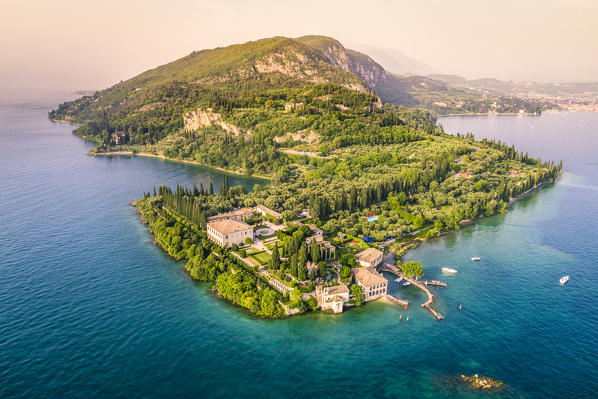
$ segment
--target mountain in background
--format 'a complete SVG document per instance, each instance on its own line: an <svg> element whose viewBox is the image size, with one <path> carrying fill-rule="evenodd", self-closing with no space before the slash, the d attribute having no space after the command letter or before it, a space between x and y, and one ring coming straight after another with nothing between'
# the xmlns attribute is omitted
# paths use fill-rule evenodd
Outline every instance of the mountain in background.
<svg viewBox="0 0 598 399"><path fill-rule="evenodd" d="M438 72L434 68L423 62L413 58L398 50L361 44L351 44L350 47L367 54L371 57L388 71L393 73L421 75L428 75Z"/></svg>
<svg viewBox="0 0 598 399"><path fill-rule="evenodd" d="M296 103L297 98L311 97L309 86L328 84L338 88L315 90L338 94L339 102L335 105L341 109L381 106L381 102L433 110L441 114L452 113L541 111L542 104L503 95L494 90L484 90L468 87L460 81L453 83L422 76L391 73L368 55L345 47L338 41L329 37L312 35L295 38L276 37L207 50L196 51L182 58L142 73L130 79L76 101L63 104L51 114L52 118L69 120L79 123L94 123L93 132L110 123L136 131L142 131L154 141L163 138L167 133L185 126L184 114L194 110L211 108L238 109L250 104L254 106L266 98L287 98L290 104Z"/></svg>

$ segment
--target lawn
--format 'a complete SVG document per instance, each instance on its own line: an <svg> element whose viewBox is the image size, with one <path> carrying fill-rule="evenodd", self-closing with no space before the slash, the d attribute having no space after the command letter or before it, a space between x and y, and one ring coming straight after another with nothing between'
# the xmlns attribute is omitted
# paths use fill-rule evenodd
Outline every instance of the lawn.
<svg viewBox="0 0 598 399"><path fill-rule="evenodd" d="M268 264L271 260L271 255L265 251L261 251L261 252L254 253L250 255L250 257L258 262L259 264L264 265Z"/></svg>

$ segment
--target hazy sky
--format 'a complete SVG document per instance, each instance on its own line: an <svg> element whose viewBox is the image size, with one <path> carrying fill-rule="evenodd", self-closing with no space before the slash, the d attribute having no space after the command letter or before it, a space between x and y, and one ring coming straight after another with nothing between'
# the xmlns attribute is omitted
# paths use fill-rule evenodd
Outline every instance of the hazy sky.
<svg viewBox="0 0 598 399"><path fill-rule="evenodd" d="M457 73L470 77L563 81L598 80L598 0L512 0L490 1L481 0L359 1L299 0L290 1L186 0L157 1L151 0L58 0L48 1L2 0L0 15L0 87L34 87L80 89L99 89L131 77L145 70L186 55L192 51L279 35L293 37L308 34L320 34L332 36L345 43L360 43L399 50L432 66L440 72Z"/></svg>

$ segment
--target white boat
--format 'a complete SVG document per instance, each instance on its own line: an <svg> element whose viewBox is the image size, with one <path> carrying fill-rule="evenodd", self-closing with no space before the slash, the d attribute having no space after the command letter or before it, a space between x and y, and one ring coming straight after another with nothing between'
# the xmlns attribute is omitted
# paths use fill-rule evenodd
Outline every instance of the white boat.
<svg viewBox="0 0 598 399"><path fill-rule="evenodd" d="M402 281L403 279L404 278L400 277L394 280L394 281L398 283Z"/></svg>
<svg viewBox="0 0 598 399"><path fill-rule="evenodd" d="M405 287L409 286L412 284L408 281L405 281L402 285Z"/></svg>
<svg viewBox="0 0 598 399"><path fill-rule="evenodd" d="M471 261L478 261L482 258L479 257L471 257Z"/></svg>
<svg viewBox="0 0 598 399"><path fill-rule="evenodd" d="M442 269L441 269L443 273L447 273L452 274L459 272L457 270L447 267L442 267Z"/></svg>
<svg viewBox="0 0 598 399"><path fill-rule="evenodd" d="M570 275L566 275L562 277L559 281L560 285L564 285L568 282L570 277L568 276Z"/></svg>

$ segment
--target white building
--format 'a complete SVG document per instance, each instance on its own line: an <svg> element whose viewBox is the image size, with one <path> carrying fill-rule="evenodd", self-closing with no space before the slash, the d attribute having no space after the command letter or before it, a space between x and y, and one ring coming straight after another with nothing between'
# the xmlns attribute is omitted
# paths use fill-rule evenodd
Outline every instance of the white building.
<svg viewBox="0 0 598 399"><path fill-rule="evenodd" d="M375 267L381 263L383 259L383 252L377 249L373 248L368 248L356 254L357 261L360 266L367 267Z"/></svg>
<svg viewBox="0 0 598 399"><path fill-rule="evenodd" d="M331 310L335 313L341 313L343 310L343 303L349 300L349 288L345 285L338 285L331 287L324 287L318 286L316 290L316 295L318 303L322 310Z"/></svg>
<svg viewBox="0 0 598 399"><path fill-rule="evenodd" d="M282 214L271 209L263 205L258 205L256 208L256 212L261 213L264 218L268 217L269 216L275 219L282 220L283 216Z"/></svg>
<svg viewBox="0 0 598 399"><path fill-rule="evenodd" d="M230 247L234 244L240 245L244 243L247 238L254 239L253 232L253 228L249 225L243 222L241 222L234 220L226 219L207 224L207 230L208 238L215 242L217 244L224 247Z"/></svg>
<svg viewBox="0 0 598 399"><path fill-rule="evenodd" d="M387 290L388 280L372 268L366 267L353 269L356 281L363 289L366 301L377 299L387 294Z"/></svg>
<svg viewBox="0 0 598 399"><path fill-rule="evenodd" d="M212 216L208 217L207 220L208 223L214 222L222 220L235 220L241 222L243 222L251 216L256 210L252 208L240 208L233 211Z"/></svg>

